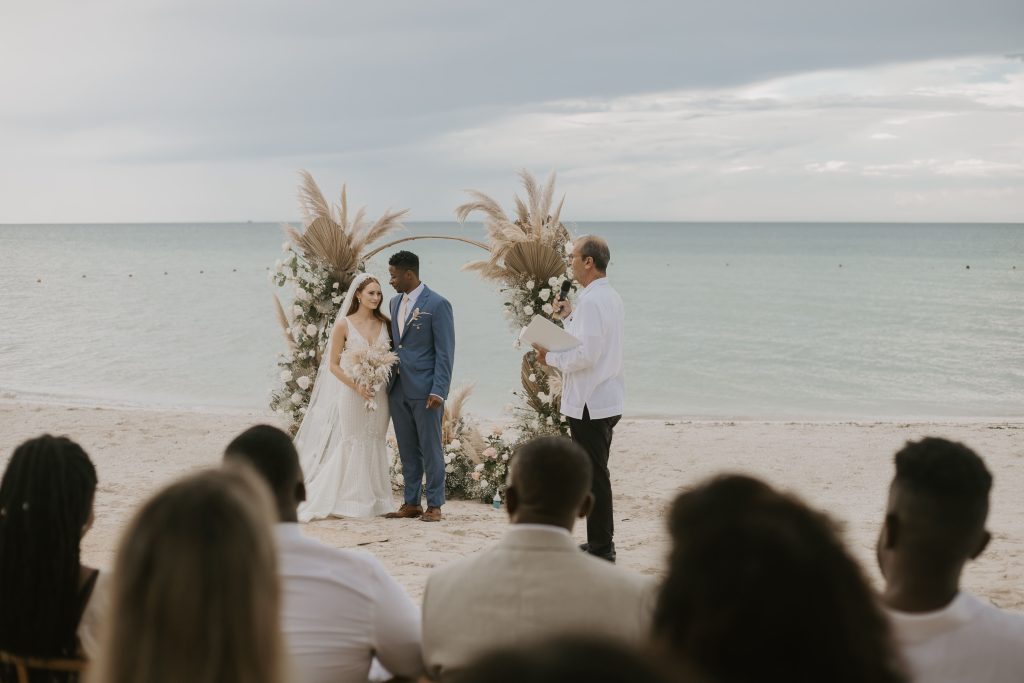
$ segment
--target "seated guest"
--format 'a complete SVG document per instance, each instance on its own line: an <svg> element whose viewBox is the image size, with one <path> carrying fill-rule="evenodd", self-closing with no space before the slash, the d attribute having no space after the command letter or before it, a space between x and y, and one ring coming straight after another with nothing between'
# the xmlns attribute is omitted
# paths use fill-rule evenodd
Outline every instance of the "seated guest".
<svg viewBox="0 0 1024 683"><path fill-rule="evenodd" d="M117 552L108 629L89 677L90 683L180 683L185 681L215 683L281 683L285 668L280 629L279 590L272 529L274 508L265 486L248 468L235 468L231 471L208 471L190 476L165 488L146 503L129 524Z"/></svg>
<svg viewBox="0 0 1024 683"><path fill-rule="evenodd" d="M563 683L583 680L587 683L666 683L670 680L649 657L614 641L602 639L569 638L499 649L486 654L463 670L450 676L452 683Z"/></svg>
<svg viewBox="0 0 1024 683"><path fill-rule="evenodd" d="M93 523L93 503L97 482L96 470L83 448L67 438L44 435L25 442L15 449L0 483L0 650L7 655L0 665L0 681L16 680L17 659L48 659L74 659L95 654L96 632L105 599L106 574L80 563L80 542ZM31 680L73 681L76 675L39 672L32 673Z"/></svg>
<svg viewBox="0 0 1024 683"><path fill-rule="evenodd" d="M430 675L447 677L493 647L520 644L568 634L605 637L628 643L638 643L647 635L653 601L653 581L580 551L571 534L576 519L585 519L592 505L590 459L582 448L564 437L540 437L518 448L511 462L506 502L511 525L499 544L433 571L428 578L423 599L424 658Z"/></svg>
<svg viewBox="0 0 1024 683"><path fill-rule="evenodd" d="M895 477L890 488L886 514L878 544L878 560L886 582L883 598L914 681L924 683L967 681L974 683L1024 682L1024 615L1004 612L960 589L960 578L966 563L982 554L991 536L985 529L992 477L979 456L962 444L938 438L928 438L909 443L895 455Z"/></svg>
<svg viewBox="0 0 1024 683"><path fill-rule="evenodd" d="M296 450L290 437L275 427L261 425L248 429L232 441L226 449L225 462L247 462L268 483L276 501L278 522L275 527L283 594L282 623L298 683L366 681L374 655L393 674L413 678L422 673L420 609L374 557L366 553L332 548L302 534L297 523L297 507L305 498L305 488Z"/></svg>
<svg viewBox="0 0 1024 683"><path fill-rule="evenodd" d="M684 679L716 683L760 683L766 680L791 683L895 683L905 680L885 617L856 562L849 556L830 521L791 496L781 494L760 481L744 476L723 476L678 496L670 511L669 528L673 543L668 574L661 590L654 616L654 641L675 662Z"/></svg>

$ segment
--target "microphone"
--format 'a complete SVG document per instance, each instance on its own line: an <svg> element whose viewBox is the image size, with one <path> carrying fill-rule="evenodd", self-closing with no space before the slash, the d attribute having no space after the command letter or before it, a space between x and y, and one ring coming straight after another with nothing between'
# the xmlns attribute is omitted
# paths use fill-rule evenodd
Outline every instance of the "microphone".
<svg viewBox="0 0 1024 683"><path fill-rule="evenodd" d="M561 284L560 293L558 299L562 301L565 301L572 287L571 281L567 279Z"/></svg>

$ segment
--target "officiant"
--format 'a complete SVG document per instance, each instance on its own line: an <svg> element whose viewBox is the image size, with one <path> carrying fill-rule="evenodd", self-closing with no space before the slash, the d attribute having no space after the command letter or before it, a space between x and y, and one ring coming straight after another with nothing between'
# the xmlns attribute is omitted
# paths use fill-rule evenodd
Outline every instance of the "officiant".
<svg viewBox="0 0 1024 683"><path fill-rule="evenodd" d="M559 298L554 305L568 333L580 340L581 344L570 350L555 352L534 344L539 363L561 370L563 377L561 411L568 419L572 440L582 446L592 461L594 507L587 520L587 543L580 547L588 553L615 562L613 507L608 462L614 427L620 420L624 405L623 347L624 343L624 306L621 298L609 283L606 273L610 257L610 250L605 240L595 236L583 236L574 241L569 264L574 278L583 288L577 297L575 309L565 298Z"/></svg>

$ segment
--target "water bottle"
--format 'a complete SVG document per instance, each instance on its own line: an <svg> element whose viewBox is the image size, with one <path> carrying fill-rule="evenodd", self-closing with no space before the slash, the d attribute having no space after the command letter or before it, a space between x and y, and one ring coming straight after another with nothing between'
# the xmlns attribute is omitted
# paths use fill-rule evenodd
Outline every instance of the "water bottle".
<svg viewBox="0 0 1024 683"><path fill-rule="evenodd" d="M496 491L493 497L492 501L492 505L494 509L501 509L501 498L498 492Z"/></svg>

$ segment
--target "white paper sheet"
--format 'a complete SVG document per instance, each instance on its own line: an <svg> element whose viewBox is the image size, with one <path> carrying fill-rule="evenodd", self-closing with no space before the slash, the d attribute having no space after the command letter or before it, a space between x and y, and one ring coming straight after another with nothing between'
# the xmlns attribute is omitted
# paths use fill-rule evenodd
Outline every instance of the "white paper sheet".
<svg viewBox="0 0 1024 683"><path fill-rule="evenodd" d="M581 342L562 328L541 315L536 315L520 334L520 340L529 345L536 344L551 351L564 351L579 346Z"/></svg>

